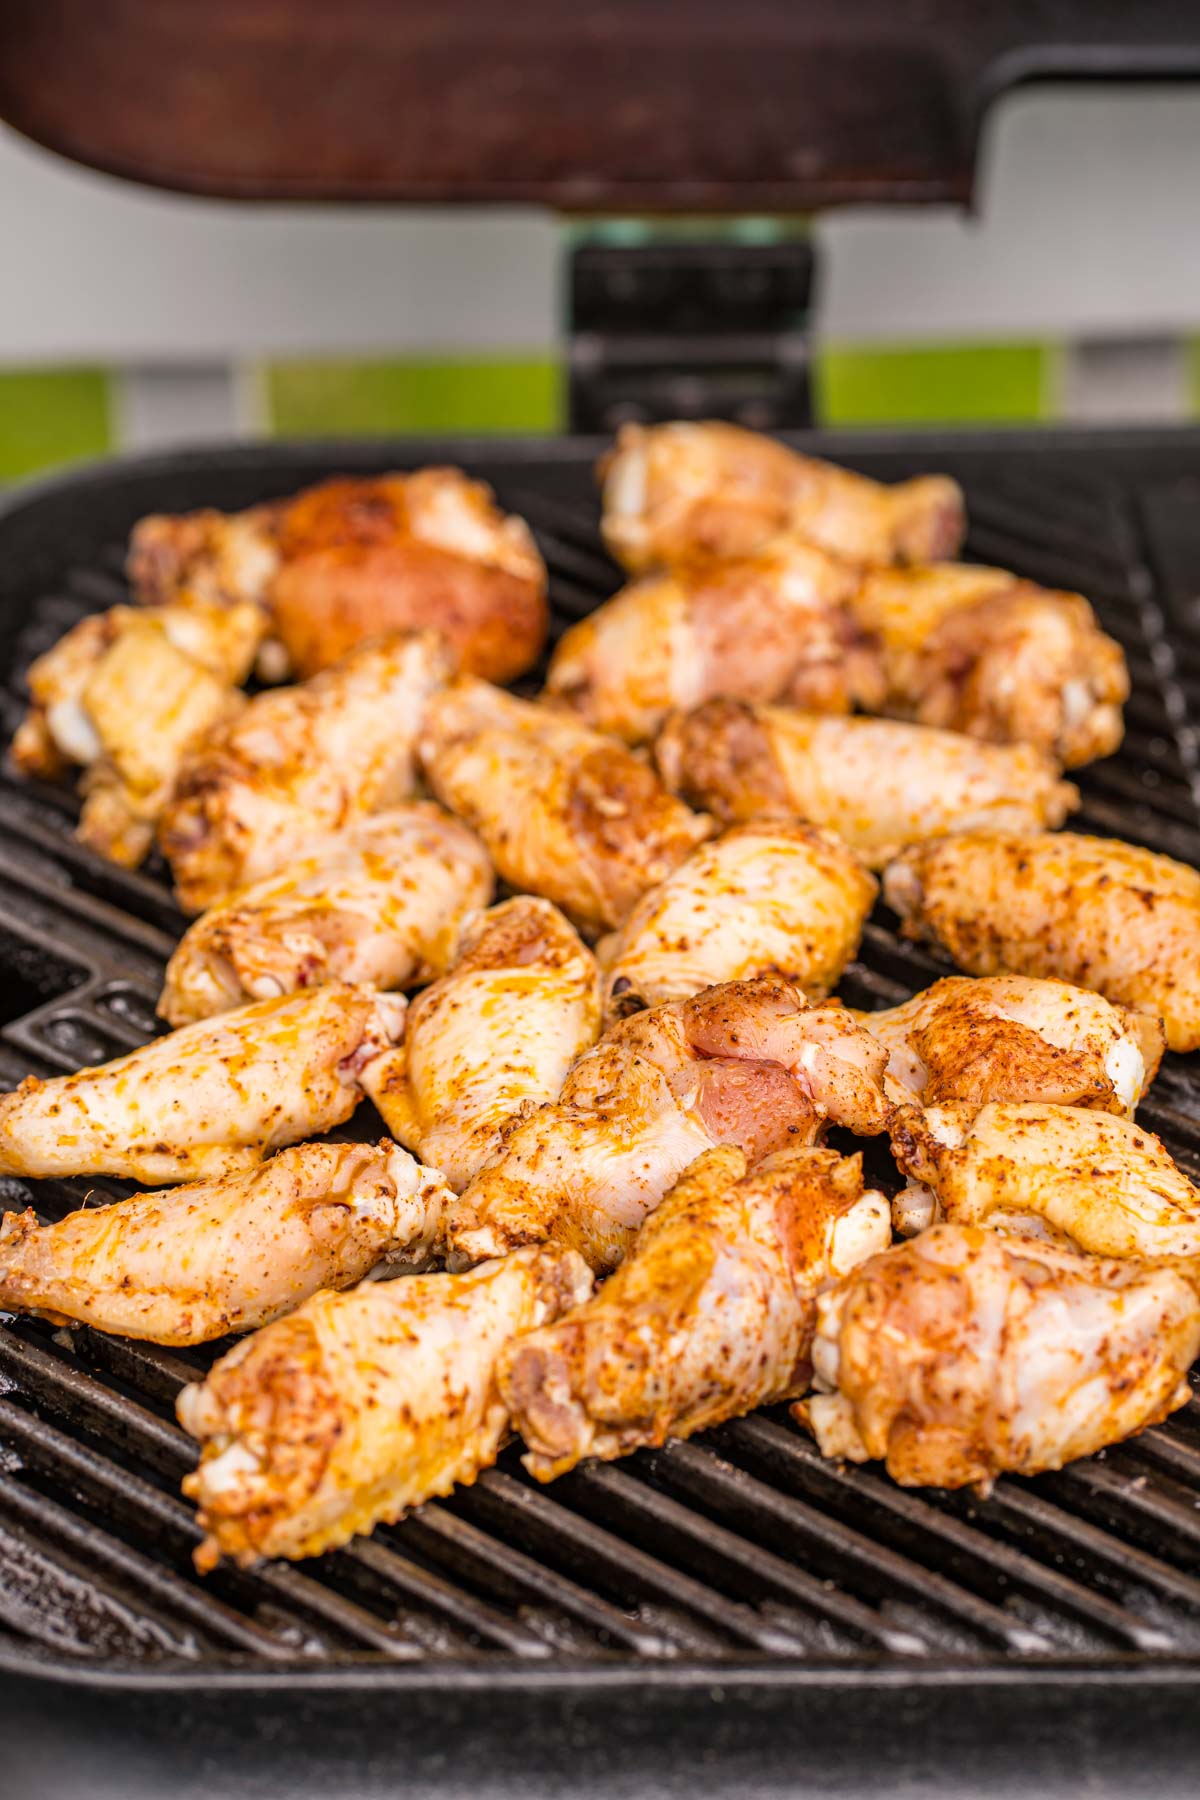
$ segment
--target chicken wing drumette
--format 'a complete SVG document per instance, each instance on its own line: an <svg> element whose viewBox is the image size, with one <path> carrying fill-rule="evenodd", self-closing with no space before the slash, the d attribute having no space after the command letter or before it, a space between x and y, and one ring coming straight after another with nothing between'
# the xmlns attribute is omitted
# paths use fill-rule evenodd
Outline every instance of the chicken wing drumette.
<svg viewBox="0 0 1200 1800"><path fill-rule="evenodd" d="M889 1111L881 1085L887 1053L836 1004L810 1008L790 984L777 976L715 987L688 1000L642 1012L618 1025L572 1069L558 1102L541 1108L507 1134L501 1152L476 1175L451 1219L447 1238L453 1261L461 1263L498 1255L527 1243L558 1241L577 1249L599 1274L619 1264L642 1222L697 1155L720 1144L734 1144L753 1162L790 1144L812 1144L830 1122L870 1136L884 1129Z"/></svg>
<svg viewBox="0 0 1200 1800"><path fill-rule="evenodd" d="M380 996L368 988L331 984L313 992L255 1003L159 1038L114 1061L48 1080L29 1077L13 1092L0 1097L0 1172L34 1176L104 1173L151 1181L183 1181L252 1168L273 1150L327 1130L349 1118L362 1095L356 1074L365 1062L400 1037L405 1003L399 995Z"/></svg>
<svg viewBox="0 0 1200 1800"><path fill-rule="evenodd" d="M364 1284L347 1294L317 1293L294 1313L243 1341L217 1363L204 1381L185 1388L177 1401L180 1423L203 1444L199 1469L183 1482L207 1535L195 1558L201 1571L212 1567L223 1553L245 1564L261 1556L302 1558L336 1547L475 1477L493 1463L507 1432L507 1414L494 1380L497 1358L510 1340L585 1299L592 1283L587 1267L570 1251L529 1249L461 1275L437 1274Z"/></svg>
<svg viewBox="0 0 1200 1800"><path fill-rule="evenodd" d="M726 1146L699 1157L642 1227L626 1261L591 1301L509 1346L500 1361L499 1386L515 1426L530 1449L524 1463L539 1480L550 1480L586 1457L617 1458L642 1445L661 1445L669 1435L682 1438L755 1407L794 1396L808 1388L817 1289L891 1243L888 1205L881 1193L863 1192L861 1160L814 1148L781 1151L749 1173L743 1152Z"/></svg>
<svg viewBox="0 0 1200 1800"><path fill-rule="evenodd" d="M795 1409L826 1455L859 1462L880 1458L900 1485L954 1488L973 1483L986 1491L1003 1471L1027 1475L1060 1467L1162 1419L1191 1396L1185 1373L1200 1349L1200 1307L1191 1281L1173 1268L1085 1258L1030 1238L1006 1238L984 1229L942 1225L867 1262L819 1297L812 1355L819 1391Z"/></svg>
<svg viewBox="0 0 1200 1800"><path fill-rule="evenodd" d="M556 646L547 678L546 695L571 706L589 725L636 744L652 737L672 708L690 708L719 693L761 702L783 698L820 712L845 713L856 704L875 706L884 698L878 657L844 604L857 579L850 567L794 536L782 536L750 556L729 559L699 558L635 582L570 629Z"/></svg>
<svg viewBox="0 0 1200 1800"><path fill-rule="evenodd" d="M860 624L881 646L886 693L882 711L997 742L1022 742L1038 746L1068 768L1111 754L1123 737L1122 706L1130 691L1122 648L1099 629L1090 605L1078 594L1050 591L1006 572L969 565L943 564L902 571L878 571L869 575L850 602Z"/></svg>
<svg viewBox="0 0 1200 1800"><path fill-rule="evenodd" d="M459 1192L500 1147L505 1126L532 1109L557 1097L574 1061L596 1041L600 1015L599 978L594 957L556 907L544 900L521 896L497 906L477 921L453 970L418 996L409 1009L403 1043L377 1057L363 1072L363 1085L394 1135L443 1172Z"/></svg>
<svg viewBox="0 0 1200 1800"><path fill-rule="evenodd" d="M59 1323L77 1322L160 1344L190 1345L260 1326L291 1311L320 1288L340 1289L358 1282L383 1260L423 1263L439 1237L449 1191L442 1179L386 1140L379 1144L305 1144L284 1150L256 1169L79 1210L52 1225L38 1226L33 1212L4 1215L0 1228L0 1309L36 1313Z"/></svg>
<svg viewBox="0 0 1200 1800"><path fill-rule="evenodd" d="M397 633L358 648L332 668L299 686L257 695L231 723L216 731L186 760L160 826L160 843L173 869L179 903L195 913L222 901L307 854L314 834L331 831L411 796L415 783L414 746L426 705L449 672L448 654L437 635Z"/></svg>
<svg viewBox="0 0 1200 1800"><path fill-rule="evenodd" d="M937 834L988 827L1024 832L1059 825L1079 800L1076 788L1058 779L1058 767L1044 754L1027 746L982 744L957 733L888 720L827 718L786 709L718 698L667 721L654 751L665 782L693 804L729 821L761 819L766 814L791 814L836 831L872 867L880 867L907 845Z"/></svg>
<svg viewBox="0 0 1200 1800"><path fill-rule="evenodd" d="M1060 981L1018 976L995 976L976 979L947 977L898 1007L854 1015L889 1051L886 1086L897 1102L915 1098L930 1107L951 1102L1036 1101L1092 1108L1131 1116L1157 1071L1165 1044L1159 1020L1109 1003L1101 995Z"/></svg>
<svg viewBox="0 0 1200 1800"><path fill-rule="evenodd" d="M967 1105L898 1109L892 1128L893 1148L909 1184L893 1203L896 1227L906 1235L924 1229L936 1219L1039 1236L1062 1246L1108 1257L1200 1257L1200 1194L1155 1135L1122 1116L1068 1106L1028 1103L992 1103L979 1108Z"/></svg>
<svg viewBox="0 0 1200 1800"><path fill-rule="evenodd" d="M783 819L762 824L736 827L699 848L663 882L640 900L621 929L599 947L605 970L606 1015L610 1020L640 1008L686 997L712 985L775 971L789 977L808 998L823 998L837 982L857 947L878 886L838 837Z"/></svg>
<svg viewBox="0 0 1200 1800"><path fill-rule="evenodd" d="M501 876L514 888L542 895L558 904L582 929L618 926L644 892L668 875L713 828L710 821L693 813L663 787L650 767L613 739L591 731L567 715L527 702L471 677L461 677L445 686L429 704L419 747L426 776L436 796L481 835Z"/></svg>
<svg viewBox="0 0 1200 1800"><path fill-rule="evenodd" d="M1162 1018L1170 1050L1200 1049L1200 874L1185 865L1136 845L1066 833L1026 836L981 832L943 838L908 849L884 875L885 899L904 921L904 935L934 942L971 974L986 975L1001 972L1058 977L1098 991L1112 1002Z"/></svg>
<svg viewBox="0 0 1200 1800"><path fill-rule="evenodd" d="M453 468L429 468L407 475L331 479L288 499L229 516L213 510L143 519L132 534L127 572L140 600L165 600L184 586L218 600L254 601L268 618L274 638L266 672L275 680L292 670L304 678L331 664L366 639L390 630L435 628L452 643L463 668L498 681L511 681L538 660L548 625L545 568L524 520L500 513L488 488Z"/></svg>
<svg viewBox="0 0 1200 1800"><path fill-rule="evenodd" d="M179 1026L244 1003L320 985L329 980L361 982L385 989L415 986L441 974L454 959L466 918L490 900L493 884L490 860L479 839L435 804L416 802L372 816L318 840L305 857L207 912L190 927L168 964L158 1011L171 1025Z"/></svg>
<svg viewBox="0 0 1200 1800"><path fill-rule="evenodd" d="M819 459L800 455L767 436L729 424L680 422L647 427L630 424L620 430L614 450L601 462L605 539L614 556L633 572L674 563L696 552L727 556L748 553L773 534L790 529L831 552L861 563L923 562L954 554L965 530L963 497L956 483L944 476L923 476L889 487Z"/></svg>

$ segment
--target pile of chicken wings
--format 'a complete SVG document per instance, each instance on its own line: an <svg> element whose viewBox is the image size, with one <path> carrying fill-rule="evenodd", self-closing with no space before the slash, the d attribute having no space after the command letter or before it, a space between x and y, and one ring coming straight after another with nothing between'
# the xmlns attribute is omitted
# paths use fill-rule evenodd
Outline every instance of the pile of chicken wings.
<svg viewBox="0 0 1200 1800"><path fill-rule="evenodd" d="M546 574L528 528L452 468L330 483L247 512L143 519L129 546L130 604L84 620L34 665L14 760L43 778L80 770L83 840L126 866L160 846L191 924L167 966L159 1011L173 1030L130 1055L0 1097L0 1171L22 1176L118 1175L145 1190L51 1223L9 1212L0 1228L0 1308L179 1346L244 1334L178 1402L201 1459L185 1483L207 1535L197 1561L312 1556L477 1476L515 1433L538 1480L785 1400L827 1456L883 1460L897 1482L950 1487L1055 1467L1157 1421L1183 1402L1200 1344L1200 1194L1135 1114L1165 1052L1200 1048L1200 873L1136 846L1059 831L1079 800L1063 772L1117 748L1129 677L1085 599L952 558L964 535L962 495L939 475L885 487L729 425L626 427L601 467L604 536L630 583L560 640L536 701L504 689L539 659L547 636ZM832 997L881 888L905 930L964 969L892 1010L859 1014ZM905 1185L891 1198L867 1185L852 1138L888 1140ZM371 1144L336 1135L366 1096L391 1135Z"/></svg>

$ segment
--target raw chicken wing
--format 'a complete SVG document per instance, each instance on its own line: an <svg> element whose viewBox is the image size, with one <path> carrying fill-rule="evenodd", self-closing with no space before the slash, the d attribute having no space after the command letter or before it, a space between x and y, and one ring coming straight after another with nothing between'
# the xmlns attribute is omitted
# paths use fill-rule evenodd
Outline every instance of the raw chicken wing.
<svg viewBox="0 0 1200 1800"><path fill-rule="evenodd" d="M292 1314L243 1341L217 1363L204 1381L183 1389L177 1408L181 1424L203 1444L199 1469L183 1482L207 1535L194 1560L203 1572L226 1554L247 1565L262 1556L298 1559L336 1547L475 1477L493 1463L507 1432L508 1419L494 1379L497 1359L509 1340L552 1319L587 1296L592 1281L585 1265L569 1251L530 1249L461 1275L438 1274L367 1283L347 1294L318 1293Z"/></svg>
<svg viewBox="0 0 1200 1800"><path fill-rule="evenodd" d="M1027 1475L1059 1467L1161 1420L1191 1397L1186 1372L1200 1349L1200 1308L1191 1281L1175 1269L1079 1257L1030 1238L1003 1238L984 1229L941 1225L869 1261L820 1296L812 1355L819 1392L793 1410L812 1431L823 1454L858 1462L880 1458L900 1485L955 1488L974 1483L985 1493L1002 1471Z"/></svg>
<svg viewBox="0 0 1200 1800"><path fill-rule="evenodd" d="M661 1445L669 1435L680 1438L808 1388L817 1288L891 1244L888 1204L880 1193L862 1191L861 1159L812 1148L782 1150L749 1172L744 1154L727 1146L698 1157L643 1226L624 1264L591 1301L511 1345L501 1358L498 1384L514 1424L530 1448L524 1464L539 1480L548 1481L588 1456L611 1460L643 1445Z"/></svg>

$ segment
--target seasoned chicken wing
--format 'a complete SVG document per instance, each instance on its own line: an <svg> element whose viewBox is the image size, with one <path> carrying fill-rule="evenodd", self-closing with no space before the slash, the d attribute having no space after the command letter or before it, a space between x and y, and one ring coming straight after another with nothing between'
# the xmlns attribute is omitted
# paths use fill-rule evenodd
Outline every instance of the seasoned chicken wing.
<svg viewBox="0 0 1200 1800"><path fill-rule="evenodd" d="M195 913L226 899L307 854L314 834L331 831L411 796L415 783L414 746L425 708L450 669L447 652L436 635L396 633L350 652L339 664L300 686L257 695L231 723L211 734L186 761L160 827L160 843L175 875L177 898L184 909Z"/></svg>
<svg viewBox="0 0 1200 1800"><path fill-rule="evenodd" d="M0 1309L36 1313L57 1323L82 1322L106 1331L163 1344L189 1345L260 1326L290 1311L319 1289L350 1287L386 1259L418 1265L427 1259L440 1234L448 1190L443 1180L386 1139L378 1145L309 1143L286 1149L255 1169L77 1211L55 1224L39 1227L32 1211L5 1214L0 1225Z"/></svg>
<svg viewBox="0 0 1200 1800"><path fill-rule="evenodd" d="M670 1436L681 1438L772 1401L789 1398L809 1386L817 1288L891 1244L888 1204L882 1194L862 1191L861 1159L812 1148L779 1151L750 1173L742 1151L724 1146L697 1158L641 1229L627 1259L596 1296L557 1321L508 1345L498 1365L500 1393L529 1449L524 1465L540 1480L549 1481L588 1456L611 1460L643 1445L660 1445Z"/></svg>
<svg viewBox="0 0 1200 1800"><path fill-rule="evenodd" d="M986 827L1026 832L1060 824L1078 802L1077 789L1058 779L1058 768L1045 754L1025 745L1000 746L975 742L961 734L887 720L827 718L786 709L718 698L666 722L654 752L666 783L694 804L727 821L760 819L767 814L793 814L836 832L873 867L880 867L907 845L938 834Z"/></svg>
<svg viewBox="0 0 1200 1800"><path fill-rule="evenodd" d="M298 1559L328 1550L474 1478L494 1461L507 1432L508 1419L494 1379L497 1358L510 1340L585 1299L592 1281L586 1266L570 1251L528 1249L462 1275L437 1274L364 1284L347 1294L318 1293L292 1314L244 1340L216 1364L204 1381L183 1389L177 1407L180 1423L203 1444L199 1469L185 1479L183 1491L198 1502L200 1523L208 1533L194 1560L203 1572L225 1554L247 1564L262 1556Z"/></svg>
<svg viewBox="0 0 1200 1800"><path fill-rule="evenodd" d="M1075 767L1112 753L1120 745L1123 729L1121 708L1130 691L1122 648L1099 629L1091 608L1081 595L1047 590L1005 571L967 565L944 564L901 571L876 571L868 576L850 602L861 626L881 645L887 696L879 710L996 742L1024 742L1041 748L1065 767Z"/></svg>
<svg viewBox="0 0 1200 1800"><path fill-rule="evenodd" d="M1001 972L1058 977L1098 991L1112 1002L1162 1018L1168 1047L1179 1052L1200 1048L1200 874L1185 865L1136 845L1066 833L1025 836L980 832L939 839L907 850L884 875L885 900L902 917L904 935L934 942L967 971L981 976Z"/></svg>
<svg viewBox="0 0 1200 1800"><path fill-rule="evenodd" d="M601 461L605 539L614 556L633 572L674 563L697 551L724 556L745 554L775 533L790 528L825 549L859 563L923 562L954 554L965 531L963 495L955 482L944 476L923 476L889 487L829 463L797 453L769 437L727 423L679 422L647 427L629 423L620 430L614 450Z"/></svg>
<svg viewBox="0 0 1200 1800"><path fill-rule="evenodd" d="M181 1025L241 1004L316 986L330 980L361 982L385 989L415 986L443 972L454 959L466 918L490 900L493 884L490 860L479 839L435 804L416 802L366 818L316 841L307 855L223 904L213 907L191 926L168 963L158 1011L171 1025Z"/></svg>
<svg viewBox="0 0 1200 1800"><path fill-rule="evenodd" d="M254 600L269 618L274 637L268 673L278 680L291 670L306 678L335 662L363 641L386 631L436 628L453 646L463 668L498 681L512 680L532 666L542 651L548 624L545 568L525 521L500 513L488 488L453 468L429 468L407 475L331 479L288 499L230 516L211 510L176 517L154 516L142 520L132 534L127 572L140 600L167 600L184 585L219 600Z"/></svg>
<svg viewBox="0 0 1200 1800"><path fill-rule="evenodd" d="M572 1065L596 1040L600 1015L599 978L594 957L556 907L544 900L521 896L497 906L476 920L454 969L418 996L408 1011L404 1041L365 1067L361 1081L393 1134L445 1174L458 1192L499 1148L506 1125L557 1096Z"/></svg>
<svg viewBox="0 0 1200 1800"><path fill-rule="evenodd" d="M1156 1136L1124 1117L1064 1105L996 1103L979 1108L967 1105L898 1109L892 1128L893 1149L910 1185L896 1199L893 1216L898 1230L908 1235L940 1219L1043 1237L1064 1247L1110 1257L1200 1256L1200 1192L1179 1168Z"/></svg>
<svg viewBox="0 0 1200 1800"><path fill-rule="evenodd" d="M1079 1257L1030 1238L1006 1238L982 1229L943 1224L869 1261L820 1296L812 1356L819 1392L793 1410L816 1438L823 1454L859 1462L879 1458L900 1485L957 1488L974 1482L986 1493L999 1473L1035 1474L1096 1451L1164 1418L1191 1396L1185 1373L1200 1349L1200 1306L1190 1280L1175 1269Z"/></svg>
<svg viewBox="0 0 1200 1800"><path fill-rule="evenodd" d="M849 567L795 536L780 536L750 556L730 559L699 558L634 582L566 632L556 647L547 677L546 696L570 705L588 724L635 744L653 737L671 708L690 708L719 693L759 702L784 698L822 712L845 713L856 703L871 707L884 699L878 655L860 631L845 603L858 578Z"/></svg>
<svg viewBox="0 0 1200 1800"><path fill-rule="evenodd" d="M823 998L836 983L856 949L877 891L875 880L837 837L802 824L779 819L760 826L742 825L699 847L674 873L640 900L621 929L599 947L604 966L606 1015L610 1020L642 1007L685 998L708 986L776 971L789 977L808 998Z"/></svg>
<svg viewBox="0 0 1200 1800"><path fill-rule="evenodd" d="M591 731L567 715L524 701L471 677L461 677L445 686L428 705L419 750L434 795L481 835L501 876L513 887L553 900L583 929L596 929L618 925L645 891L667 876L712 829L711 821L696 815L664 789L650 767L617 742Z"/></svg>
<svg viewBox="0 0 1200 1800"><path fill-rule="evenodd" d="M1165 1043L1159 1020L1112 1005L1098 994L1060 981L1017 976L993 976L974 980L950 976L896 1008L854 1015L889 1051L886 1087L896 1102L917 1099L929 1107L949 1102L1036 1101L1103 1110L1131 1117L1159 1067Z"/></svg>
<svg viewBox="0 0 1200 1800"><path fill-rule="evenodd" d="M329 1130L349 1117L361 1097L358 1069L401 1035L405 1002L399 995L381 996L364 987L331 984L310 993L259 1002L179 1030L108 1063L49 1080L29 1077L13 1092L0 1096L0 1172L36 1176L105 1173L167 1183L251 1169L274 1149Z"/></svg>
<svg viewBox="0 0 1200 1800"><path fill-rule="evenodd" d="M752 1162L789 1144L811 1144L829 1122L868 1135L884 1130L890 1110L881 1089L886 1052L836 1004L810 1008L789 983L775 975L712 988L688 1000L642 1012L621 1023L574 1066L558 1102L542 1107L508 1133L501 1152L476 1175L451 1218L447 1237L453 1262L476 1261L532 1242L559 1241L575 1247L599 1274L619 1264L644 1219L698 1154L720 1144L736 1144Z"/></svg>

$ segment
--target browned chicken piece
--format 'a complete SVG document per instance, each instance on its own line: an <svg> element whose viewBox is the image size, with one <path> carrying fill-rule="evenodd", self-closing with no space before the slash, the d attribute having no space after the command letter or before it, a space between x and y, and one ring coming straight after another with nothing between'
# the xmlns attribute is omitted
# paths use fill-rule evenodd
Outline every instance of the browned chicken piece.
<svg viewBox="0 0 1200 1800"><path fill-rule="evenodd" d="M291 1311L318 1289L350 1287L384 1260L414 1266L427 1260L438 1240L449 1191L440 1177L386 1139L378 1145L306 1143L283 1151L256 1169L79 1210L54 1224L40 1227L32 1211L5 1214L0 1224L0 1309L35 1313L60 1324L75 1322L159 1344L189 1345L252 1329Z"/></svg>
<svg viewBox="0 0 1200 1800"><path fill-rule="evenodd" d="M957 733L883 719L822 717L785 708L719 698L669 720L657 740L655 756L666 783L692 803L728 821L761 820L765 815L792 814L837 832L871 867L880 867L907 845L941 833L990 827L1022 832L1060 824L1079 801L1077 789L1058 778L1058 765L1032 746L983 744Z"/></svg>
<svg viewBox="0 0 1200 1800"><path fill-rule="evenodd" d="M885 872L886 901L902 917L904 935L934 943L976 976L1004 972L1060 978L1096 990L1112 1002L1162 1018L1169 1049L1186 1052L1200 1047L1200 874L1185 865L1136 845L1066 833L1026 836L981 832L944 838L909 849Z"/></svg>
<svg viewBox="0 0 1200 1800"><path fill-rule="evenodd" d="M810 1147L780 1151L750 1172L742 1151L724 1146L698 1157L643 1226L624 1264L591 1301L508 1346L499 1363L499 1387L515 1427L530 1448L524 1464L539 1480L549 1481L588 1457L612 1460L644 1445L659 1446L670 1436L682 1438L753 1409L804 1392L811 1379L810 1351L819 1288L891 1244L888 1202L879 1192L863 1192L861 1160Z"/></svg>
<svg viewBox="0 0 1200 1800"><path fill-rule="evenodd" d="M212 510L174 517L156 516L142 520L132 534L127 571L142 600L164 600L186 585L218 600L254 600L268 615L279 652L271 674L313 676L365 640L387 631L435 628L452 644L462 668L500 682L512 681L538 661L548 629L545 568L526 523L497 509L490 489L454 468L426 468L415 473L331 479L290 498L229 516Z"/></svg>
<svg viewBox="0 0 1200 1800"><path fill-rule="evenodd" d="M665 878L712 830L712 822L693 813L665 789L649 766L613 739L591 731L570 717L517 698L473 677L461 677L447 684L428 704L419 752L434 795L482 836L500 876L515 889L541 895L559 905L581 929L594 931L619 925L644 892Z"/></svg>
<svg viewBox="0 0 1200 1800"><path fill-rule="evenodd" d="M461 1275L436 1274L363 1284L347 1294L317 1293L294 1313L246 1339L218 1361L205 1379L182 1390L177 1407L180 1422L202 1445L200 1466L183 1483L207 1535L194 1559L202 1572L212 1568L223 1553L246 1565L261 1557L303 1558L329 1550L475 1478L494 1462L509 1426L495 1379L496 1360L510 1341L586 1298L592 1282L585 1265L569 1251L529 1249Z"/></svg>
<svg viewBox="0 0 1200 1800"><path fill-rule="evenodd" d="M589 725L636 744L652 738L672 708L690 708L718 694L758 701L785 699L819 712L846 713L856 704L875 708L884 698L879 658L845 604L858 579L852 568L793 535L772 539L753 555L730 559L697 558L667 571L642 577L567 631L554 649L544 696L571 706Z"/></svg>
<svg viewBox="0 0 1200 1800"><path fill-rule="evenodd" d="M812 1354L818 1391L793 1412L811 1429L824 1455L859 1462L880 1458L900 1485L957 1488L973 1483L985 1494L1003 1471L1030 1476L1087 1455L1165 1418L1191 1397L1186 1372L1200 1350L1200 1307L1191 1281L1178 1269L1081 1257L1027 1237L1006 1238L981 1228L941 1225L869 1261L819 1296Z"/></svg>
<svg viewBox="0 0 1200 1800"><path fill-rule="evenodd" d="M1116 751L1123 734L1122 706L1129 693L1129 678L1121 646L1101 631L1087 601L1078 594L1048 590L1005 571L965 565L941 565L870 573L850 603L863 630L880 643L887 695L880 711L999 743L1023 742L1039 747L1065 767L1077 767Z"/></svg>
<svg viewBox="0 0 1200 1800"><path fill-rule="evenodd" d="M606 1017L611 1020L643 1007L685 998L708 986L776 971L788 977L808 998L823 998L834 986L857 949L878 885L839 838L799 823L778 819L767 824L738 826L699 848L663 882L640 900L619 932L598 946L604 968Z"/></svg>
<svg viewBox="0 0 1200 1800"><path fill-rule="evenodd" d="M1177 1166L1157 1137L1126 1118L1065 1105L997 1103L978 1108L966 1105L898 1109L892 1125L893 1149L910 1185L895 1200L894 1221L905 1235L925 1229L936 1219L1041 1237L1062 1247L1110 1257L1200 1257L1200 1192Z"/></svg>
<svg viewBox="0 0 1200 1800"><path fill-rule="evenodd" d="M46 1081L30 1076L13 1092L0 1096L0 1172L36 1177L104 1173L160 1182L183 1181L252 1168L273 1150L334 1128L350 1116L362 1095L357 1072L401 1035L405 1005L403 997L332 983L313 992L259 1002L186 1027L107 1063Z"/></svg>
<svg viewBox="0 0 1200 1800"><path fill-rule="evenodd" d="M450 1219L448 1242L452 1262L462 1264L549 1239L571 1245L601 1274L621 1262L641 1225L691 1161L718 1144L734 1144L753 1162L788 1145L813 1143L829 1123L869 1136L885 1129L890 1110L881 1085L887 1053L837 1004L809 1008L791 983L773 975L712 988L688 1000L646 1011L622 1022L574 1066L558 1102L541 1108L508 1132L501 1152L476 1175Z"/></svg>
<svg viewBox="0 0 1200 1800"><path fill-rule="evenodd" d="M762 434L719 422L681 422L645 427L631 423L620 430L615 447L601 462L604 537L614 556L633 572L673 564L694 553L741 556L782 530L792 530L830 552L864 564L925 562L955 554L965 532L964 501L957 483L944 476L922 476L890 487L796 451Z"/></svg>
<svg viewBox="0 0 1200 1800"><path fill-rule="evenodd" d="M950 976L896 1008L854 1015L889 1051L886 1090L897 1103L915 1099L930 1107L952 1102L1036 1101L1102 1110L1131 1117L1157 1071L1165 1044L1160 1020L1110 1004L1101 995L1057 980L1000 975L975 980Z"/></svg>
<svg viewBox="0 0 1200 1800"><path fill-rule="evenodd" d="M317 840L305 857L208 911L189 928L168 964L158 1011L174 1027L244 1003L317 986L331 980L361 982L385 989L414 987L442 973L454 959L467 918L490 901L493 885L491 862L478 838L433 803L417 802L374 815Z"/></svg>
<svg viewBox="0 0 1200 1800"><path fill-rule="evenodd" d="M300 686L258 694L230 723L213 732L185 762L160 826L159 841L175 875L177 899L186 912L199 912L266 878L307 853L315 834L335 830L411 796L416 784L414 749L425 708L451 670L447 652L437 635L396 633L353 650L338 664Z"/></svg>
<svg viewBox="0 0 1200 1800"><path fill-rule="evenodd" d="M363 1084L393 1134L444 1174L458 1192L499 1149L508 1124L558 1096L572 1064L596 1041L600 1018L599 976L594 958L564 917L550 902L522 895L478 917L453 970L418 995L408 1011L404 1042L385 1052L363 1071Z"/></svg>

